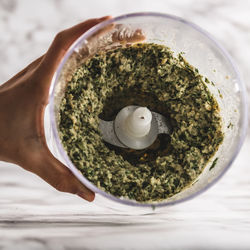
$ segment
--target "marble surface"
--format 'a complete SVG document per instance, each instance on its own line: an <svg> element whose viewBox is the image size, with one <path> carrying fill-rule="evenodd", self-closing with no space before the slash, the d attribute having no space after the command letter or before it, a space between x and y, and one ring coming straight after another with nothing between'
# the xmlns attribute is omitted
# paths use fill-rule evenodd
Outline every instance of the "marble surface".
<svg viewBox="0 0 250 250"><path fill-rule="evenodd" d="M121 211L104 207L98 197L94 203L88 203L69 194L59 193L36 176L12 164L0 162L0 250L11 249L109 249L250 249L250 182L249 178L250 174L249 161L250 137L248 136L240 153L230 169L220 181L207 191L194 199L184 203L159 210L136 210L131 208ZM114 16L135 11L160 11L183 17L199 25L215 36L229 52L238 66L249 91L250 87L250 31L250 0L205 0L201 1L189 0L178 1L174 0L126 0L87 1L47 0L40 1L24 0L0 0L0 83L4 82L30 62L45 52L54 36L58 31L88 18L110 14Z"/></svg>

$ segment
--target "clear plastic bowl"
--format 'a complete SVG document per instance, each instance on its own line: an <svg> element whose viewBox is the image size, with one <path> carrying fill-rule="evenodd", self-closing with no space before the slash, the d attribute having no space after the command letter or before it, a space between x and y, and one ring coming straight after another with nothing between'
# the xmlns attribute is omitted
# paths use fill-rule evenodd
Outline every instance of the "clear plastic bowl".
<svg viewBox="0 0 250 250"><path fill-rule="evenodd" d="M86 186L97 194L96 200L103 205L119 208L118 202L127 205L149 207L157 207L170 205L181 202L194 197L205 190L218 180L226 171L233 162L241 147L246 134L247 124L247 116L246 93L244 85L240 78L239 74L228 53L206 32L196 25L178 17L170 15L157 13L135 13L133 14L123 15L99 24L89 30L76 40L68 50L58 66L52 81L49 104L49 116L52 132L48 142L51 150L58 159L65 163L75 176ZM115 197L99 189L93 184L86 179L71 161L63 147L58 134L58 110L61 100L64 95L64 89L73 72L75 71L85 58L101 50L107 50L120 44L112 38L115 34L120 40L133 34L138 29L143 31L146 37L145 42L163 44L171 48L177 54L184 51L184 56L190 64L199 69L200 73L215 83L215 86L208 84L209 88L216 98L219 104L223 121L223 129L225 136L223 143L213 158L195 182L181 192L159 203L146 204L126 199ZM218 160L216 166L212 169L210 169L212 162L216 157Z"/></svg>

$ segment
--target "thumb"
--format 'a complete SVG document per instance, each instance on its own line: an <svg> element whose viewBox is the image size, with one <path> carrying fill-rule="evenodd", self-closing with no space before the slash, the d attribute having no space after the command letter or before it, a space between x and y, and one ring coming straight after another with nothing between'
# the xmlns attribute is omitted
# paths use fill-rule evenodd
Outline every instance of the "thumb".
<svg viewBox="0 0 250 250"><path fill-rule="evenodd" d="M56 69L57 66L67 50L75 40L88 30L99 23L100 23L111 18L110 16L106 16L98 19L90 19L84 22L78 24L68 29L62 31L57 34L49 49L45 55L43 60L42 62L41 69L45 71L47 76L52 77L53 74Z"/></svg>

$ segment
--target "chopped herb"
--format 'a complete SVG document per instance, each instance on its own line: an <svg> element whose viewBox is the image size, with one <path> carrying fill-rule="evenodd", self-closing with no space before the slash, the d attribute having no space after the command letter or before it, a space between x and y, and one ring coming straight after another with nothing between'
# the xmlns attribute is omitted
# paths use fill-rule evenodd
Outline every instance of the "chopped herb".
<svg viewBox="0 0 250 250"><path fill-rule="evenodd" d="M219 96L222 100L223 96L218 88L218 90Z"/></svg>
<svg viewBox="0 0 250 250"><path fill-rule="evenodd" d="M209 171L210 171L214 168L217 163L218 159L218 157L216 158L215 159L212 164L210 168L209 167Z"/></svg>
<svg viewBox="0 0 250 250"><path fill-rule="evenodd" d="M199 180L198 178L197 180L195 180L192 184L192 185L196 184Z"/></svg>
<svg viewBox="0 0 250 250"><path fill-rule="evenodd" d="M208 85L210 82L207 77L205 77L205 81Z"/></svg>
<svg viewBox="0 0 250 250"><path fill-rule="evenodd" d="M228 126L226 127L229 128L233 128L234 125L230 122Z"/></svg>
<svg viewBox="0 0 250 250"><path fill-rule="evenodd" d="M117 197L122 197L140 202L162 201L180 192L191 184L201 173L223 140L223 135L218 103L209 90L198 70L189 64L182 55L175 57L173 52L168 47L161 45L145 43L121 47L99 53L86 60L76 71L66 86L65 95L61 102L59 124L60 137L69 157L73 163L82 173L85 177L100 189ZM120 109L128 105L146 106L151 110L162 114L167 117L173 129L171 135L159 135L155 143L145 150L136 150L119 148L105 143L100 136L99 125L99 117L112 120Z"/></svg>

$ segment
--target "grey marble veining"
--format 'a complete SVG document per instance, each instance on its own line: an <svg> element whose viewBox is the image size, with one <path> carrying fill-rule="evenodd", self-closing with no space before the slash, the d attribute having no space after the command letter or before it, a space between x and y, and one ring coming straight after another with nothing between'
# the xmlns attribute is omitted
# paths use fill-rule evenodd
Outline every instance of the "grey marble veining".
<svg viewBox="0 0 250 250"><path fill-rule="evenodd" d="M0 162L0 249L123 249L250 249L250 183L249 178L250 174L249 161L250 139L248 137L239 155L231 168L221 180L206 192L192 200L182 204L154 211L150 210L135 210L129 207L122 210L111 209L103 205L101 199L97 198L96 203L88 203L69 194L59 193L36 176L14 165ZM170 13L187 19L201 26L215 37L229 52L236 63L247 86L248 93L250 89L250 17L249 13L250 1L246 0L185 0L181 1L171 0L129 0L125 1L117 0L108 0L104 1L52 0L35 1L29 0L0 0L0 83L4 82L32 61L44 53L57 32L87 18L101 16L109 14L116 16L125 13L140 11L153 11Z"/></svg>
<svg viewBox="0 0 250 250"><path fill-rule="evenodd" d="M37 2L30 0L0 0L0 28L1 32L0 45L0 59L2 62L0 70L0 83L4 82L30 62L38 57L46 51L54 36L57 32L88 18L101 16L109 14L115 16L126 13L140 11L153 11L169 13L185 18L199 25L213 35L228 51L236 63L247 86L248 92L250 91L250 72L248 69L250 54L249 46L250 40L250 34L249 30L250 24L249 12L250 6L250 1L246 0L207 0L203 1L195 0L184 0L180 1L168 0L159 0L155 1L147 0L127 1L115 0L100 1L96 0L90 2L85 0L81 1L73 0L69 1L65 0L45 0Z"/></svg>

